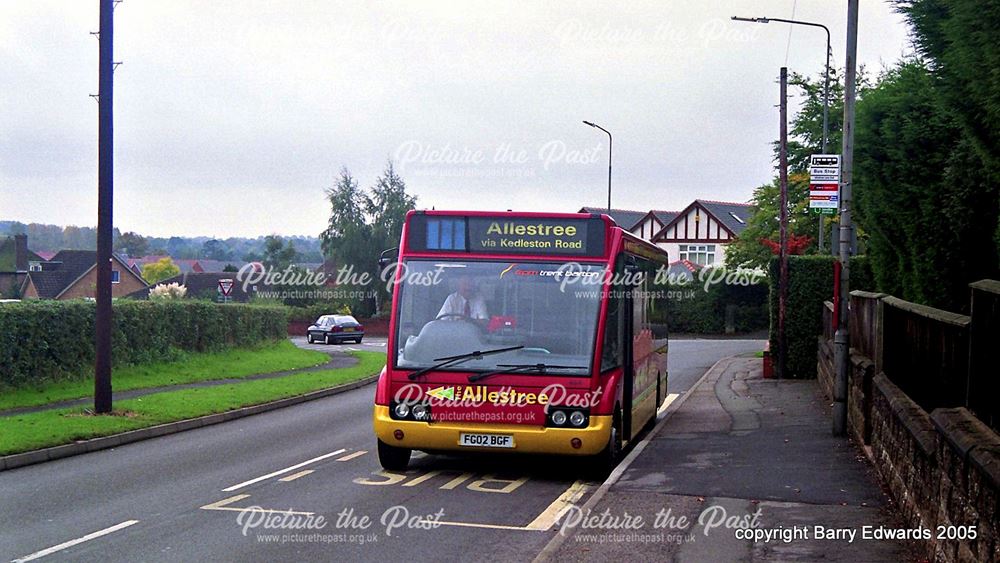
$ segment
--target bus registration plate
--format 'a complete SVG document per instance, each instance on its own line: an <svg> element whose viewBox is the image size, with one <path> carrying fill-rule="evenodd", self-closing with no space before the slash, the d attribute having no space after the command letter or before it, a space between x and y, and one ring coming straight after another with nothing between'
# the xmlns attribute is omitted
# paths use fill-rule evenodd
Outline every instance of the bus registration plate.
<svg viewBox="0 0 1000 563"><path fill-rule="evenodd" d="M459 446L503 448L514 448L514 440L512 435L486 434L476 434L460 433Z"/></svg>

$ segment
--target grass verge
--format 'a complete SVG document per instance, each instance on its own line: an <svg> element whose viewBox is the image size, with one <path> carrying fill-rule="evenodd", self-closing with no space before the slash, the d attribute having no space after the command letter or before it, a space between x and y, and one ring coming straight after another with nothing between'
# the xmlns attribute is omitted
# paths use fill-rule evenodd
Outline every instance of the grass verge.
<svg viewBox="0 0 1000 563"><path fill-rule="evenodd" d="M257 348L228 350L220 352L196 353L187 353L177 360L116 368L113 374L114 391L121 391L182 384L210 380L247 377L254 375L318 366L330 361L329 355L319 351L300 349L288 340ZM0 389L0 410L42 405L54 402L92 396L94 388L93 374L84 379L46 383L39 387L9 388Z"/></svg>
<svg viewBox="0 0 1000 563"><path fill-rule="evenodd" d="M350 367L306 372L270 379L249 381L216 386L169 391L118 402L114 405L115 415L89 416L82 408L60 409L0 418L0 455L7 455L94 438L181 420L218 413L298 395L362 379L379 372L385 361L385 353L359 351L351 353L359 359L358 364Z"/></svg>

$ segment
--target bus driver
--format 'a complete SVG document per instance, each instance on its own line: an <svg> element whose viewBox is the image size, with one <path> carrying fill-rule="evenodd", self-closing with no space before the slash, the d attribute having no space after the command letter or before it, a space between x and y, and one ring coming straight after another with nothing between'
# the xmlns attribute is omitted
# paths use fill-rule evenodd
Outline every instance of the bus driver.
<svg viewBox="0 0 1000 563"><path fill-rule="evenodd" d="M478 293L472 280L467 276L461 276L457 282L457 289L446 298L438 314L438 318L449 318L453 319L462 318L478 321L485 321L489 318L483 297Z"/></svg>

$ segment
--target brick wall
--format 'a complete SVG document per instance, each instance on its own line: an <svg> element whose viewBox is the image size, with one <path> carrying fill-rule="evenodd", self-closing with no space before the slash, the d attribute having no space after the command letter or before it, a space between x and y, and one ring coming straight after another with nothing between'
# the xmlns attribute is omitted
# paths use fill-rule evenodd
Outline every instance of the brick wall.
<svg viewBox="0 0 1000 563"><path fill-rule="evenodd" d="M93 268L66 290L58 299L95 298L97 283L97 269ZM134 275L116 262L113 266L113 271L119 271L120 283L112 284L112 294L115 298L129 295L146 287L144 283L138 280Z"/></svg>
<svg viewBox="0 0 1000 563"><path fill-rule="evenodd" d="M852 352L848 382L848 427L859 444L871 444L871 434L873 399L873 379L875 375L875 367L872 361L865 357Z"/></svg>
<svg viewBox="0 0 1000 563"><path fill-rule="evenodd" d="M827 397L832 400L833 396L833 387L835 379L832 341L820 336L818 340L818 350L817 379L821 389Z"/></svg>
<svg viewBox="0 0 1000 563"><path fill-rule="evenodd" d="M937 518L935 505L937 476L936 439L934 428L929 416L883 374L879 374L873 380L873 396L871 450L875 467L880 479L889 489L898 506L899 513L908 527L923 527L933 530ZM933 546L929 545L928 550L933 554Z"/></svg>
<svg viewBox="0 0 1000 563"><path fill-rule="evenodd" d="M964 408L936 409L930 416L883 374L874 376L871 424L872 457L880 479L885 483L899 506L899 512L909 528L922 527L931 531L931 539L924 542L927 558L938 561L1000 561L1000 503L1000 437ZM949 526L975 527L976 538L938 537L940 525L946 534Z"/></svg>
<svg viewBox="0 0 1000 563"><path fill-rule="evenodd" d="M977 538L965 541L954 539L937 541L935 556L946 561L1000 561L1000 525L1000 505L997 500L1000 493L1000 437L965 408L935 409L931 415L938 436L937 451L939 484L937 499L937 524L944 526L976 526Z"/></svg>
<svg viewBox="0 0 1000 563"><path fill-rule="evenodd" d="M873 361L852 351L850 369L848 376L848 422L850 431L859 444L869 444L871 432L872 382L875 372ZM832 400L836 376L834 368L833 349L832 341L820 337L818 343L817 379L821 389L827 398Z"/></svg>
<svg viewBox="0 0 1000 563"><path fill-rule="evenodd" d="M848 401L848 429L850 436L860 444L871 444L868 452L879 477L897 503L899 513L909 528L921 527L930 531L931 539L923 543L929 560L949 562L966 561L1000 561L1000 436L965 408L939 408L928 414L883 373L875 374L874 364L867 358L852 351ZM819 343L819 380L825 393L832 397L833 369L832 344L821 339ZM976 538L938 537L938 526L956 526L975 527Z"/></svg>

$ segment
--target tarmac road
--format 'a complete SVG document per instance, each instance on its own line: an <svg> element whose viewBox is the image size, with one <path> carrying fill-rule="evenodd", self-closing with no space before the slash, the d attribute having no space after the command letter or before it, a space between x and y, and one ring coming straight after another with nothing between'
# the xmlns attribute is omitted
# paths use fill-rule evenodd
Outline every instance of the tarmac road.
<svg viewBox="0 0 1000 563"><path fill-rule="evenodd" d="M549 458L496 457L466 458L419 455L405 474L382 473L375 454L371 420L373 385L342 394L238 420L57 461L0 472L0 555L9 561L34 555L54 560L115 561L418 559L526 560L535 556L555 533L555 515L567 502L582 503L595 489L572 464L555 463ZM683 393L719 358L761 349L762 341L682 340L670 342L670 393ZM316 346L327 351L352 348L385 350L384 340L367 338L362 345ZM264 511L242 512L253 505Z"/></svg>

